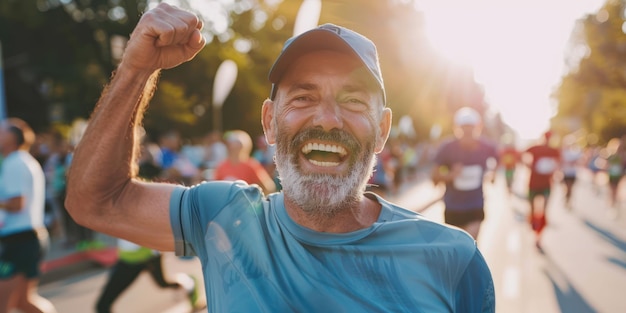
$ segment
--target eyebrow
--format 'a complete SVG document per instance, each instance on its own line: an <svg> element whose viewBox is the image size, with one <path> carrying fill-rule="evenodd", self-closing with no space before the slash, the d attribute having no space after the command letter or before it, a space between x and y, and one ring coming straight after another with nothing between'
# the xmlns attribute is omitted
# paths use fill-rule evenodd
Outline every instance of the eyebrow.
<svg viewBox="0 0 626 313"><path fill-rule="evenodd" d="M288 93L295 92L293 91L300 90L305 90L309 91L316 90L318 89L317 85L310 83L296 83L292 85L291 85L289 89L288 88Z"/></svg>
<svg viewBox="0 0 626 313"><path fill-rule="evenodd" d="M296 83L289 87L287 92L290 93L298 90L302 90L311 91L318 90L319 88L316 84L310 83ZM370 92L366 84L360 85L362 84L346 84L340 87L342 90L349 93L360 92Z"/></svg>

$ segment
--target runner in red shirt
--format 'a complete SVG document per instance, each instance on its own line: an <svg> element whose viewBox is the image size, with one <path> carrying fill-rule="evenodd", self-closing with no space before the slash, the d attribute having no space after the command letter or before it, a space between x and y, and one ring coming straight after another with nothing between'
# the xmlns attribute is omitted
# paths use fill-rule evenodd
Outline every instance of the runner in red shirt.
<svg viewBox="0 0 626 313"><path fill-rule="evenodd" d="M252 141L248 133L242 130L232 130L225 133L224 137L228 150L228 157L216 167L214 175L214 180L230 180L228 181L242 180L250 184L257 184L264 192L269 193L276 191L276 186L271 176L257 160L251 157L252 145Z"/></svg>
<svg viewBox="0 0 626 313"><path fill-rule="evenodd" d="M536 246L542 252L540 241L542 231L547 223L546 219L547 205L550 194L553 174L560 166L560 151L550 146L551 131L544 134L543 143L529 147L524 153L531 158L527 162L530 168L530 176L528 188L528 197L530 204L530 210L529 221L536 235Z"/></svg>

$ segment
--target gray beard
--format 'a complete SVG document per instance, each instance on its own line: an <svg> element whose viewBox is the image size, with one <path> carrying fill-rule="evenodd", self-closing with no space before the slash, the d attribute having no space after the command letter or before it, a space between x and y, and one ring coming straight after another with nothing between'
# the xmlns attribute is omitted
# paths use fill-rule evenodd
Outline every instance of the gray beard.
<svg viewBox="0 0 626 313"><path fill-rule="evenodd" d="M374 146L375 138L366 142L362 147L355 138L343 131L324 132L318 129L306 129L296 135L293 140L289 140L280 130L277 140L276 165L280 178L285 197L292 201L302 210L309 215L326 218L335 216L340 212L354 208L361 200L369 179L372 174L375 163ZM312 138L316 138L339 143L347 147L350 152L349 169L345 175L336 175L316 173L303 173L298 163L301 143Z"/></svg>

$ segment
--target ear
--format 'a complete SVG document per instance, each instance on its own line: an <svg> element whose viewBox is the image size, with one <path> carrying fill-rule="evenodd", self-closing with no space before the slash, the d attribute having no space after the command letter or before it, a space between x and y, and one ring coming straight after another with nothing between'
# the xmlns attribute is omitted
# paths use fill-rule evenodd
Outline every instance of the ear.
<svg viewBox="0 0 626 313"><path fill-rule="evenodd" d="M267 143L270 145L274 145L276 141L276 133L274 119L274 103L271 99L267 99L263 102L262 109L262 119L261 121Z"/></svg>
<svg viewBox="0 0 626 313"><path fill-rule="evenodd" d="M382 110L381 117L378 127L379 127L379 136L376 141L375 153L380 153L383 149L390 133L391 128L392 116L392 112L390 108L387 107Z"/></svg>

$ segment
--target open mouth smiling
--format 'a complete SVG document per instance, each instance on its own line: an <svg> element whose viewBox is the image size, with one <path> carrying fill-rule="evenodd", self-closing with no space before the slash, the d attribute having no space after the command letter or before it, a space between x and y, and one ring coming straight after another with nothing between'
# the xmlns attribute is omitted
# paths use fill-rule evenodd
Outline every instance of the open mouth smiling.
<svg viewBox="0 0 626 313"><path fill-rule="evenodd" d="M344 160L347 155L347 150L343 147L338 145L332 144L317 143L309 142L302 147L301 151L304 155L307 160L313 164L317 166L326 167L338 166Z"/></svg>

